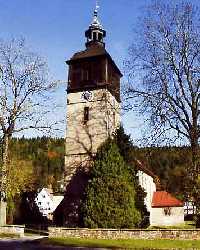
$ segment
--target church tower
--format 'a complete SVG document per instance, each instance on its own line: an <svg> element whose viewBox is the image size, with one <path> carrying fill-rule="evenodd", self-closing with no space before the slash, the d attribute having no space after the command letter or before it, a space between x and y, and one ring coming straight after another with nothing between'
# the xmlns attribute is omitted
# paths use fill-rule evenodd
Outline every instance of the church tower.
<svg viewBox="0 0 200 250"><path fill-rule="evenodd" d="M105 48L105 41L106 33L98 19L98 6L96 6L91 24L85 33L86 41L85 45L86 49L73 55L71 59L66 62L69 66L67 94L67 120L66 143L65 168L65 179L66 185L68 185L76 171L79 167L87 168L88 164L92 159L101 143L102 143L113 133L120 122L120 79L122 75L119 69Z"/></svg>

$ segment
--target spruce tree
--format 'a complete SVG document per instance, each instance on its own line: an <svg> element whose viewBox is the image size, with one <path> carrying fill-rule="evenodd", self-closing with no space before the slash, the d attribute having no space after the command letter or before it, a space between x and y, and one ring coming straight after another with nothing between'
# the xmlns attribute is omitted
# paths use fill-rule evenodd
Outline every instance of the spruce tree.
<svg viewBox="0 0 200 250"><path fill-rule="evenodd" d="M108 139L99 149L97 153L94 165L91 171L91 179L88 185L86 192L86 199L83 207L84 215L83 213L84 226L91 228L133 228L139 223L140 219L140 214L135 207L135 199L134 201L135 194L134 185L133 187L129 172L116 144L112 140Z"/></svg>
<svg viewBox="0 0 200 250"><path fill-rule="evenodd" d="M147 210L145 203L144 205L144 200L146 196L144 189L140 186L139 181L137 175L136 160L135 149L136 149L130 136L126 134L122 125L121 124L114 134L113 139L113 140L117 145L119 149L120 153L124 160L132 180L132 184L135 188L135 204L136 208L140 211L142 218L144 218L149 214ZM141 221L141 226L148 226L149 222L147 221Z"/></svg>
<svg viewBox="0 0 200 250"><path fill-rule="evenodd" d="M124 159L124 160L127 164L132 162L133 160L133 149L135 148L132 141L131 137L125 133L124 129L122 125L120 125L118 129L115 132L113 136L113 139L114 141L117 145L119 149L121 155Z"/></svg>

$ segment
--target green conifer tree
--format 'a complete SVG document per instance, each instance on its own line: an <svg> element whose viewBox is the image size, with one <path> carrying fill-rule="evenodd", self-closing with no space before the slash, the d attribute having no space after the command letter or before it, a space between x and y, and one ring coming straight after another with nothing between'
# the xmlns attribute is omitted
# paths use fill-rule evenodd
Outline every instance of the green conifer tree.
<svg viewBox="0 0 200 250"><path fill-rule="evenodd" d="M132 163L134 159L133 156L133 151L136 147L133 144L133 142L130 136L126 134L122 125L120 125L118 129L115 132L113 138L114 141L117 145L119 149L121 155L124 159L124 160L127 164Z"/></svg>
<svg viewBox="0 0 200 250"><path fill-rule="evenodd" d="M109 139L99 149L97 153L94 165L91 171L91 179L88 185L86 192L86 199L83 207L84 213L83 217L84 222L84 226L91 228L132 228L136 226L140 220L140 214L135 207L135 199L134 201L135 193L134 187L132 184L129 172L116 144Z"/></svg>
<svg viewBox="0 0 200 250"><path fill-rule="evenodd" d="M136 160L137 156L135 152L136 146L134 146L133 142L130 136L126 134L122 125L121 124L114 134L113 139L113 140L117 145L119 149L120 153L124 160L127 166L130 175L132 180L132 184L135 188L135 204L136 208L140 211L142 218L146 218L144 217L148 215L148 213L145 203L144 205L144 200L146 196L144 189L140 186L137 175ZM145 227L149 225L148 221L145 220L140 222L142 227L146 226Z"/></svg>

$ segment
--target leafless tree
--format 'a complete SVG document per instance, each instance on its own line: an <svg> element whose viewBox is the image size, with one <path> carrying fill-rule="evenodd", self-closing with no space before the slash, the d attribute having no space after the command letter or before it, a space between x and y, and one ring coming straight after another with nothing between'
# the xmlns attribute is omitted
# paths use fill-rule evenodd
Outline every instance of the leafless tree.
<svg viewBox="0 0 200 250"><path fill-rule="evenodd" d="M1 178L0 186L1 196L1 201L5 200L6 190L6 180L8 160L9 143L12 136L15 133L31 129L49 130L55 122L47 122L51 120L45 119L49 114L51 107L48 106L50 93L54 88L55 86L49 79L47 64L40 56L30 51L26 46L24 39L14 39L10 41L0 41L0 137L2 137L2 145L3 151L2 155Z"/></svg>
<svg viewBox="0 0 200 250"><path fill-rule="evenodd" d="M140 110L143 115L149 116L151 124L155 129L157 138L169 135L169 131L173 131L174 137L187 139L192 149L194 162L196 162L200 132L199 127L199 118L200 112L199 108L200 94L200 29L199 12L191 3L183 3L179 5L174 5L171 1L169 5L157 2L148 8L147 15L143 18L140 33L137 40L131 46L129 52L129 59L125 62L128 70L129 83L126 89L127 100L133 100L135 105L140 107ZM133 109L133 106L128 107ZM134 103L129 102L130 105Z"/></svg>
<svg viewBox="0 0 200 250"><path fill-rule="evenodd" d="M128 83L125 89L126 97L130 109L137 108L141 113L148 120L153 132L154 139L167 139L171 138L180 140L188 143L191 147L192 163L191 175L197 180L200 173L199 161L198 157L199 149L200 125L200 26L199 11L195 6L187 2L176 4L172 2L164 4L157 1L147 8L146 14L141 20L139 27L139 32L129 50L129 57L126 63L126 67L128 79Z"/></svg>

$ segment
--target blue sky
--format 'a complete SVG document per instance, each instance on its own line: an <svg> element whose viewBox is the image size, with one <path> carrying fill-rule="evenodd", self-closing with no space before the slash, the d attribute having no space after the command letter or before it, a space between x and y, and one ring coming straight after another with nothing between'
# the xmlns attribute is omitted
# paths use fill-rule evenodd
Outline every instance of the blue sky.
<svg viewBox="0 0 200 250"><path fill-rule="evenodd" d="M88 27L91 21L95 4L95 0L10 0L0 0L0 37L7 38L23 36L33 50L45 57L48 62L51 73L55 79L66 81L67 77L67 68L64 62L72 56L74 52L84 49L85 38L84 37L84 32ZM109 52L120 68L122 69L123 61L126 57L127 49L134 37L133 27L137 25L138 18L142 13L143 7L149 4L151 0L99 0L100 10L99 16L102 23L107 32L106 47ZM134 117L130 115L123 118L124 124L130 134L131 133L134 139L138 136L140 124L136 122L133 124ZM65 103L66 97L63 86L57 93L57 99L63 107L61 113L65 113ZM64 114L58 114L63 117Z"/></svg>
<svg viewBox="0 0 200 250"><path fill-rule="evenodd" d="M30 45L40 53L46 57L49 63L51 71L58 79L66 79L66 67L64 62L75 52L84 48L84 32L88 27L91 21L95 4L95 0L40 0L30 1L32 0L0 0L0 21L1 27L0 31L2 37L9 37L24 36ZM148 1L141 0L138 4L135 0L100 0L100 18L107 32L106 47L118 64L121 64L124 54L131 39L132 34L131 30L133 25L136 24L136 18L140 11L140 7L147 3Z"/></svg>

